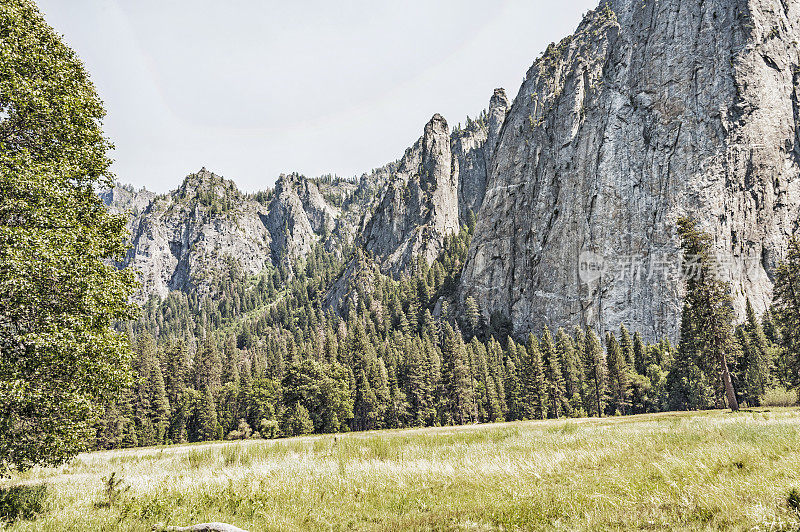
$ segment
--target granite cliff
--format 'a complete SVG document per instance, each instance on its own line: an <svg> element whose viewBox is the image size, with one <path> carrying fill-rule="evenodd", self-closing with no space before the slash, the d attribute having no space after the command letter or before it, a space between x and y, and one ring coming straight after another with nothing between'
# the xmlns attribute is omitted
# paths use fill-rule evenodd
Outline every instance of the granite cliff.
<svg viewBox="0 0 800 532"><path fill-rule="evenodd" d="M798 42L800 38L800 2L772 0L707 1L661 0L654 2L615 0L588 14L574 35L551 47L531 67L500 133L484 200L462 281L461 298L472 295L484 305L484 314L501 313L512 319L515 331L538 330L543 326L591 325L601 330L623 323L651 338L677 336L682 297L677 275L680 261L675 222L682 215L691 215L712 235L723 278L730 280L737 309L741 315L747 296L759 311L771 301L771 275L797 219L799 203Z"/></svg>
<svg viewBox="0 0 800 532"><path fill-rule="evenodd" d="M441 251L444 236L457 232L470 215L479 209L483 201L493 150L509 104L503 89L496 89L491 99L488 112L483 112L477 120L469 120L464 129L458 128L450 132L446 120L439 114L434 115L426 125L422 136L405 153L388 182L374 214L366 222L363 229L363 242L366 249L376 257L383 271L396 274L405 270L415 257L421 256L430 264Z"/></svg>
<svg viewBox="0 0 800 532"><path fill-rule="evenodd" d="M354 283L368 283L377 275L401 276L420 255L430 264L441 251L445 237L474 221L475 233L451 304L460 309L472 295L487 321L494 315L509 319L517 336L549 326L590 325L602 331L623 324L649 338L676 338L683 295L678 269L681 261L675 223L680 216L693 215L712 236L722 275L729 281L740 314L748 297L759 312L769 304L773 271L796 224L800 202L800 0L608 0L586 15L574 34L549 48L532 64L512 105L501 88L495 91L486 110L452 131L443 116L434 115L400 159L353 180L281 176L273 190L253 195L240 193L232 183L204 170L189 176L178 190L163 196L127 189L103 197L112 207L130 210L133 247L124 265L134 266L143 284L140 298L193 287L203 289L221 257L233 257L251 274L270 265L291 264L320 243L349 262L327 292L325 302L337 308Z"/></svg>
<svg viewBox="0 0 800 532"><path fill-rule="evenodd" d="M256 274L271 265L289 264L308 253L314 244L328 236L341 217L342 209L329 202L343 203L355 190L357 185L347 180L310 180L296 174L280 176L273 190L250 196L239 191L234 183L203 168L199 172L188 175L178 189L162 196L138 191L137 198L131 199L129 191L120 187L114 188L114 195L104 191L101 196L113 211L131 213L131 248L122 266L134 268L141 287L135 298L141 302L153 294L163 298L169 291L195 289L202 293L208 292L215 270L232 259L249 274ZM319 187L324 188L330 202L323 197Z"/></svg>

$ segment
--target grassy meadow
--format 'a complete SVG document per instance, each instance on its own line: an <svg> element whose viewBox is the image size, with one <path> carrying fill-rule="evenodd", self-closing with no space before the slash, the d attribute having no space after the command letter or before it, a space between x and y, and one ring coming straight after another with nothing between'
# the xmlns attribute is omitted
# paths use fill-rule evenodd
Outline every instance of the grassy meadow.
<svg viewBox="0 0 800 532"><path fill-rule="evenodd" d="M8 530L149 530L158 522L176 525L221 520L249 530L368 530L663 529L799 530L800 516L786 500L792 488L800 488L800 411L796 408L776 408L769 411L673 413L599 419L555 420L303 437L290 439L213 443L86 453L61 468L37 468L5 483L48 483L45 511L34 519L12 522ZM106 489L112 472L118 487Z"/></svg>

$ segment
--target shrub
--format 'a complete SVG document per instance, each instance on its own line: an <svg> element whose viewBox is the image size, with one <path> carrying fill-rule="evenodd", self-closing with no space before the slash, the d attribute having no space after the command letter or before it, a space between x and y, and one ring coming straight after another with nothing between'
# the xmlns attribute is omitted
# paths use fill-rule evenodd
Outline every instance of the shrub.
<svg viewBox="0 0 800 532"><path fill-rule="evenodd" d="M798 397L796 392L793 390L788 390L782 387L778 387L767 390L761 400L761 406L778 407L787 407L796 405Z"/></svg>
<svg viewBox="0 0 800 532"><path fill-rule="evenodd" d="M17 519L30 519L43 512L47 494L47 488L46 484L37 484L33 485L19 485L0 488L0 519L7 521L13 521Z"/></svg>
<svg viewBox="0 0 800 532"><path fill-rule="evenodd" d="M282 431L285 436L297 436L311 433L314 428L313 423L306 408L299 403L295 403L294 406L287 409L284 415L282 426Z"/></svg>
<svg viewBox="0 0 800 532"><path fill-rule="evenodd" d="M787 497L787 503L790 508L796 512L800 514L800 491L796 488L792 488L789 493Z"/></svg>
<svg viewBox="0 0 800 532"><path fill-rule="evenodd" d="M260 437L268 439L273 439L278 437L279 433L279 425L276 420L272 420L262 419L260 423Z"/></svg>
<svg viewBox="0 0 800 532"><path fill-rule="evenodd" d="M243 419L239 420L238 428L229 432L226 437L227 440L248 439L252 438L252 430L248 423Z"/></svg>
<svg viewBox="0 0 800 532"><path fill-rule="evenodd" d="M104 499L95 503L95 507L100 508L110 508L119 501L123 494L127 492L130 488L130 486L126 485L123 479L117 476L116 472L112 472L110 476L104 479L104 492L103 490Z"/></svg>

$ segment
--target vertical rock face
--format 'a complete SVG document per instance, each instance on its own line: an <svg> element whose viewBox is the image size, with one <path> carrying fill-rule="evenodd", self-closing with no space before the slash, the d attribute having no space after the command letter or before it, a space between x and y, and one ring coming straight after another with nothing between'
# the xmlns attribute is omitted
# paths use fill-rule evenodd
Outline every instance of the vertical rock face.
<svg viewBox="0 0 800 532"><path fill-rule="evenodd" d="M461 298L473 295L487 315L497 311L511 318L517 332L574 324L614 329L622 322L650 337L676 337L682 297L678 273L681 257L674 223L681 215L692 215L712 234L722 276L731 282L737 309L742 310L746 293L759 310L769 302L772 272L798 215L800 160L798 125L798 42L800 38L800 3L796 0L660 0L656 2L622 0L606 3L587 15L574 35L551 47L532 65L499 134L476 230L462 277Z"/></svg>
<svg viewBox="0 0 800 532"><path fill-rule="evenodd" d="M497 88L491 98L488 113L478 121L471 122L465 130L454 131L451 137L451 145L458 182L459 215L462 223L466 221L468 213L471 211L476 214L483 200L494 148L508 109L510 105L503 88Z"/></svg>
<svg viewBox="0 0 800 532"><path fill-rule="evenodd" d="M465 129L459 128L450 133L445 119L437 114L426 124L423 136L406 152L388 182L373 215L367 218L362 229L363 240L367 250L377 257L384 272L396 273L405 269L417 255L431 263L441 251L445 235L458 231L470 212L476 213L483 201L493 149L509 105L504 89L496 89L491 99L488 112L484 111L477 120L469 120Z"/></svg>
<svg viewBox="0 0 800 532"><path fill-rule="evenodd" d="M323 227L325 213L334 213L335 211L326 211L324 203L315 187L311 190L295 177L281 175L276 183L273 199L270 203L268 213L263 220L272 238L271 245L273 263L292 260L303 256L309 252L317 238L311 221L305 209L307 204L317 227ZM301 199L298 189L306 201Z"/></svg>
<svg viewBox="0 0 800 532"><path fill-rule="evenodd" d="M351 221L341 219L341 210L326 200L320 187L325 187L327 194L343 203L352 195L357 185L347 180L332 180L318 183L298 175L280 176L268 204L239 192L234 183L204 169L187 176L178 190L159 196L146 191L132 192L121 187L99 193L112 211L131 213L131 248L122 266L134 268L141 286L135 300L142 301L153 295L164 297L169 291L195 289L202 293L209 291L215 271L232 261L250 274L258 273L268 266L290 262L307 254L314 244L336 227L352 240ZM362 210L358 204L348 208Z"/></svg>
<svg viewBox="0 0 800 532"><path fill-rule="evenodd" d="M431 263L440 251L444 236L457 231L459 226L457 176L453 170L449 131L445 119L436 113L425 127L423 137L407 150L400 162L397 171L389 182L375 213L365 225L363 237L366 249L379 258L382 270L396 272L405 268L413 258L420 254Z"/></svg>
<svg viewBox="0 0 800 532"><path fill-rule="evenodd" d="M188 177L180 189L162 197L129 190L100 193L111 209L135 211L131 221L133 248L125 263L137 269L144 295L206 285L220 259L233 256L249 272L304 256L321 240L329 251L343 253L353 241L364 245L326 299L332 307L349 298L350 281L368 283L379 270L397 275L420 256L431 263L441 250L445 236L457 231L475 212L477 223L458 291L460 302L473 295L487 318L495 312L508 316L519 335L548 326L590 325L598 329L616 329L621 322L651 339L676 336L681 308L680 249L675 227L678 218L690 214L713 238L721 276L730 282L738 312L748 296L759 311L770 301L773 271L798 220L800 193L800 0L607 0L583 19L575 34L548 48L529 70L512 106L502 89L496 89L486 112L451 132L442 116L435 115L403 157L355 181L282 176L272 193L243 196L232 183L203 170Z"/></svg>
<svg viewBox="0 0 800 532"><path fill-rule="evenodd" d="M112 213L130 213L137 216L157 195L143 188L136 190L132 187L117 186L113 188L109 188L98 191L98 195L103 202Z"/></svg>
<svg viewBox="0 0 800 532"><path fill-rule="evenodd" d="M510 104L503 88L496 88L490 100L488 115L488 124L486 150L487 154L487 158L491 159L494 153L501 128L504 123Z"/></svg>
<svg viewBox="0 0 800 532"><path fill-rule="evenodd" d="M142 301L151 295L166 296L169 291L195 288L202 292L208 289L213 271L224 264L227 259L233 258L248 272L255 273L265 268L270 262L271 237L261 220L266 210L259 203L247 200L236 188L233 183L204 169L187 177L179 189L167 195L154 197L143 211L132 219L131 247L123 265L135 269L141 288L135 299Z"/></svg>
<svg viewBox="0 0 800 532"><path fill-rule="evenodd" d="M452 136L451 145L453 156L454 169L458 179L459 216L462 222L466 220L470 211L476 213L483 199L487 180L487 167L486 148L487 134L486 130L476 123L463 130L454 132Z"/></svg>

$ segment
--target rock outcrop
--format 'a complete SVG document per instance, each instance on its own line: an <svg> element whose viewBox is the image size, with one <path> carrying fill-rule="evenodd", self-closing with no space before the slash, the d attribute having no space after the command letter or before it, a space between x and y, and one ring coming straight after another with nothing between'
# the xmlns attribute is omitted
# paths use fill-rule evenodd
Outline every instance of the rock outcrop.
<svg viewBox="0 0 800 532"><path fill-rule="evenodd" d="M108 204L140 212L132 217L133 250L125 263L137 269L145 295L203 286L221 257L233 257L249 272L306 255L318 241L343 258L354 243L363 248L328 293L326 303L337 308L353 299L353 283L366 283L379 272L400 275L420 256L432 263L446 239L475 215L476 229L460 280L456 304L473 295L487 320L495 313L510 318L516 334L563 326L590 325L601 331L625 324L650 339L676 337L683 297L676 220L690 214L712 235L722 277L730 282L739 313L748 297L759 312L770 302L773 271L797 222L800 199L800 0L659 0L655 2L608 0L586 15L574 35L550 46L529 70L512 106L502 89L495 90L487 110L451 132L444 118L436 114L401 159L354 180L281 176L273 191L253 196L241 195L231 183L204 171L189 177L179 190L158 198L127 190L104 197Z"/></svg>
<svg viewBox="0 0 800 532"><path fill-rule="evenodd" d="M465 129L457 128L451 134L444 118L436 113L426 126L422 136L402 157L395 172L391 176L373 215L366 219L362 232L365 247L378 258L383 271L395 274L405 270L415 257L421 256L430 264L441 251L445 236L458 231L461 225L467 222L468 214L477 212L483 200L494 147L509 105L504 89L496 89L490 101L489 111L483 111L477 120L468 120Z"/></svg>
<svg viewBox="0 0 800 532"><path fill-rule="evenodd" d="M232 182L203 169L199 172L187 176L179 189L163 196L155 196L139 215L132 218L131 247L123 265L134 269L141 287L135 299L142 301L154 294L164 298L170 290L184 290L194 287L202 292L208 289L213 272L229 258L234 258L248 272L257 273L270 264L271 236L262 220L267 210L260 204L244 197Z"/></svg>
<svg viewBox="0 0 800 532"><path fill-rule="evenodd" d="M800 38L800 2L793 0L660 0L656 2L614 0L589 13L572 36L551 47L532 65L500 132L475 233L462 277L461 300L472 294L487 317L495 312L511 317L516 333L579 324L607 330L623 323L647 336L676 338L682 299L679 275L680 253L674 222L682 215L692 215L712 234L723 277L731 281L737 309L741 312L747 295L760 311L769 303L772 271L798 216L800 175L798 42Z"/></svg>
<svg viewBox="0 0 800 532"><path fill-rule="evenodd" d="M325 221L326 210L315 200L319 200L324 204L314 186L314 195L308 187L294 176L281 175L276 184L274 191L274 197L270 203L268 213L265 218L264 222L272 238L272 259L275 264L284 261L290 262L307 254L317 239L312 223L305 209L306 205L310 206L312 216L318 227L322 228ZM298 192L302 193L306 201L302 201Z"/></svg>
<svg viewBox="0 0 800 532"><path fill-rule="evenodd" d="M459 226L457 174L453 171L450 137L446 120L437 114L426 124L423 136L408 150L400 161L397 171L389 182L375 213L366 224L363 237L366 249L379 259L383 271L397 272L407 267L411 260L419 254L431 263L440 251L444 236L457 231Z"/></svg>
<svg viewBox="0 0 800 532"><path fill-rule="evenodd" d="M451 146L458 186L459 213L461 222L465 224L470 210L476 215L483 201L489 172L492 162L492 157L497 141L498 136L510 104L503 89L498 87L491 98L488 112L476 121L470 121L465 130L454 131L451 137Z"/></svg>
<svg viewBox="0 0 800 532"><path fill-rule="evenodd" d="M240 192L234 183L204 169L188 176L177 190L160 196L144 191L134 194L121 186L100 195L112 211L130 213L131 248L122 266L134 268L141 286L135 298L140 302L152 295L164 297L172 290L195 290L206 294L210 289L215 271L233 261L249 274L258 273L270 265L287 264L304 256L339 223L341 210L327 201L320 190L322 185L330 197L345 203L357 186L348 180L330 180L318 183L299 175L281 176L267 198L246 195Z"/></svg>

